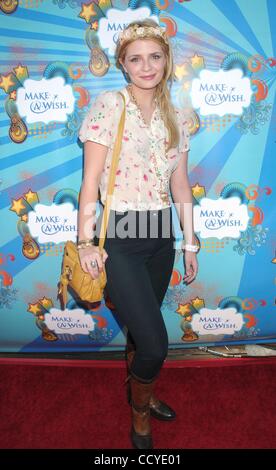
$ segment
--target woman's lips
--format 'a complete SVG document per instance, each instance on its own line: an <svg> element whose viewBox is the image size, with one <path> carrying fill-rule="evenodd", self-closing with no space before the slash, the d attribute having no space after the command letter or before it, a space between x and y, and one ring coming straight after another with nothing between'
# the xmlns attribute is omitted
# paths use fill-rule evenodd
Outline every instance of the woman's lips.
<svg viewBox="0 0 276 470"><path fill-rule="evenodd" d="M154 78L155 77L155 73L154 75L147 76L143 76L140 78L144 79L149 80Z"/></svg>

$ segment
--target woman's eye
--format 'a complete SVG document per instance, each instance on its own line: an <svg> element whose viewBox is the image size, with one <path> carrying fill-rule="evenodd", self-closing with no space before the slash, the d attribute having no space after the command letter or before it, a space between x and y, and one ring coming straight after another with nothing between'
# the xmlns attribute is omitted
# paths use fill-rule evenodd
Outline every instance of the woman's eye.
<svg viewBox="0 0 276 470"><path fill-rule="evenodd" d="M155 55L153 56L154 60L157 60L161 58L161 56L159 55ZM139 58L134 58L129 61L134 62L135 62L139 60Z"/></svg>

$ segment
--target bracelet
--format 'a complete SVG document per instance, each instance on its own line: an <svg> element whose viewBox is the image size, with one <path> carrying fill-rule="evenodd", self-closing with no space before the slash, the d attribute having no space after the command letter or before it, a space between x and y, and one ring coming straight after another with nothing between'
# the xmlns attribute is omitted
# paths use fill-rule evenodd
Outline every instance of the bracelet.
<svg viewBox="0 0 276 470"><path fill-rule="evenodd" d="M186 244L182 244L182 245L181 249L184 250L192 252L197 252L199 250L199 246L198 245Z"/></svg>
<svg viewBox="0 0 276 470"><path fill-rule="evenodd" d="M77 243L77 248L78 250L89 246L94 246L94 244L93 239L87 239L85 240L79 240Z"/></svg>

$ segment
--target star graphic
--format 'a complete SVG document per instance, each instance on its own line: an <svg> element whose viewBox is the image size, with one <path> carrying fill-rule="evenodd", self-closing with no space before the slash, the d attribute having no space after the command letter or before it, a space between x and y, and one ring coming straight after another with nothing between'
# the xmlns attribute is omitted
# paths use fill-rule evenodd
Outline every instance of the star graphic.
<svg viewBox="0 0 276 470"><path fill-rule="evenodd" d="M15 101L16 100L17 92L16 90L12 90L14 91L10 92L10 99L14 100Z"/></svg>
<svg viewBox="0 0 276 470"><path fill-rule="evenodd" d="M31 312L32 313L37 316L39 314L41 314L42 310L40 305L38 301L37 303L31 304L33 303L29 303L29 306L27 311Z"/></svg>
<svg viewBox="0 0 276 470"><path fill-rule="evenodd" d="M27 78L29 77L28 70L29 69L25 66L22 66L20 63L18 66L13 68L13 69L18 80L23 81Z"/></svg>
<svg viewBox="0 0 276 470"><path fill-rule="evenodd" d="M198 311L205 306L204 299L202 299L198 297L197 297L191 301L191 303L196 310Z"/></svg>
<svg viewBox="0 0 276 470"><path fill-rule="evenodd" d="M39 200L38 196L36 192L32 192L29 188L29 191L26 193L24 193L24 197L31 206L32 206L36 203L40 201Z"/></svg>
<svg viewBox="0 0 276 470"><path fill-rule="evenodd" d="M87 4L81 3L82 9L79 15L78 16L84 19L88 24L90 21L91 16L97 16L97 13L95 12L94 5L93 3Z"/></svg>
<svg viewBox="0 0 276 470"><path fill-rule="evenodd" d="M184 65L176 65L175 68L175 76L180 80L182 79L185 74L184 67Z"/></svg>
<svg viewBox="0 0 276 470"><path fill-rule="evenodd" d="M98 29L98 21L95 21L91 23L91 29L97 31Z"/></svg>
<svg viewBox="0 0 276 470"><path fill-rule="evenodd" d="M23 215L23 211L25 214L27 210L27 201L25 201L22 197L18 199L12 199L12 205L10 208L10 210L16 212L17 215L19 216Z"/></svg>
<svg viewBox="0 0 276 470"><path fill-rule="evenodd" d="M181 65L176 65L175 72L175 74L179 80L184 79L182 78L189 79L193 78L195 77L195 73L189 62L185 62Z"/></svg>
<svg viewBox="0 0 276 470"><path fill-rule="evenodd" d="M2 88L7 94L9 89L9 88L15 85L15 82L13 78L14 74L12 73L10 73L6 75L2 74L0 74L1 81L0 84L0 88Z"/></svg>
<svg viewBox="0 0 276 470"><path fill-rule="evenodd" d="M197 199L201 199L199 198L205 197L205 188L197 183L195 184L197 185L192 186L192 190L193 196Z"/></svg>
<svg viewBox="0 0 276 470"><path fill-rule="evenodd" d="M193 68L196 70L205 68L204 57L202 56L200 56L195 53L193 57L190 58L191 63Z"/></svg>
<svg viewBox="0 0 276 470"><path fill-rule="evenodd" d="M187 81L188 82L184 82L182 86L182 87L184 91L189 91L191 87L191 82Z"/></svg>
<svg viewBox="0 0 276 470"><path fill-rule="evenodd" d="M27 213L23 215L22 214L21 219L22 221L27 223L28 221L28 214Z"/></svg>
<svg viewBox="0 0 276 470"><path fill-rule="evenodd" d="M107 9L112 7L111 1L109 0L99 0L98 5L103 11L107 10Z"/></svg>
<svg viewBox="0 0 276 470"><path fill-rule="evenodd" d="M178 307L176 310L176 313L180 314L182 316L186 315L191 313L191 307L189 303L184 304L180 304L179 302Z"/></svg>
<svg viewBox="0 0 276 470"><path fill-rule="evenodd" d="M49 309L53 307L53 303L51 299L47 298L44 296L41 300L40 298L40 302L44 308L44 309L49 311Z"/></svg>

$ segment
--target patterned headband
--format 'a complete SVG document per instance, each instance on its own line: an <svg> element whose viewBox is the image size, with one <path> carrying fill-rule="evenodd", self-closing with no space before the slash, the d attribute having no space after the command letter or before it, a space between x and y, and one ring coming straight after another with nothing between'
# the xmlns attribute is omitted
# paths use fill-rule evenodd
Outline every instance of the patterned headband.
<svg viewBox="0 0 276 470"><path fill-rule="evenodd" d="M163 37L162 38L167 45L168 43L168 37L166 34L166 28L161 27L159 26L155 27L149 26L140 26L136 24L135 24L119 33L118 38L118 42L119 42L121 46L123 42L128 40L132 40L144 38L144 37L149 38L153 36L159 37Z"/></svg>

